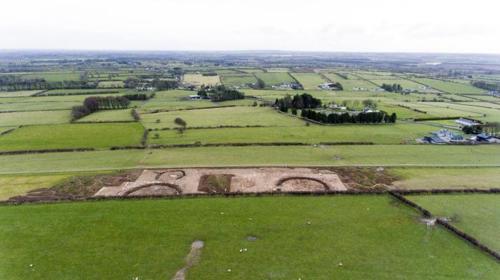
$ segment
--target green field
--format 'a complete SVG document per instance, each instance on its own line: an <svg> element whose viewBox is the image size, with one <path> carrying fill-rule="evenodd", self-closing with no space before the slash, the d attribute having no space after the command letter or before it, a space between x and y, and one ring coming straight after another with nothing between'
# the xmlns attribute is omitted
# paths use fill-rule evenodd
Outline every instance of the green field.
<svg viewBox="0 0 500 280"><path fill-rule="evenodd" d="M220 106L243 105L252 105L256 100L249 99L237 100L221 102L214 102L207 100L190 100L188 95L195 95L197 91L177 90L170 90L168 91L163 91L157 92L154 98L150 99L139 106L140 111L168 110L190 109L194 108L215 107Z"/></svg>
<svg viewBox="0 0 500 280"><path fill-rule="evenodd" d="M500 167L500 147L492 145L488 146L441 146L419 145L350 145L348 146L282 146L260 147L212 147L139 150L99 151L91 152L54 153L0 156L0 174L67 172L109 170L139 168L202 166L294 166L387 166L472 167L481 166Z"/></svg>
<svg viewBox="0 0 500 280"><path fill-rule="evenodd" d="M391 168L389 172L400 179L393 183L395 187L401 189L433 189L470 188L489 189L497 186L498 182L500 182L500 168L469 168Z"/></svg>
<svg viewBox="0 0 500 280"><path fill-rule="evenodd" d="M227 107L225 108L218 108L193 110L175 111L141 115L141 122L148 128L170 128L179 127L174 124L174 119L178 117L184 119L187 123L187 127L206 127L229 126L303 126L304 122L294 118L281 114L270 108L266 107Z"/></svg>
<svg viewBox="0 0 500 280"><path fill-rule="evenodd" d="M345 79L334 73L324 73L324 75L334 82L340 82L343 86L344 91L354 91L358 92L358 91L362 92L373 91L379 88L378 87L378 86L354 76L347 76L351 79Z"/></svg>
<svg viewBox="0 0 500 280"><path fill-rule="evenodd" d="M68 95L66 96L48 96L34 97L12 98L0 98L0 112L21 111L63 110L70 110L74 106L81 105L84 100L89 95ZM93 94L92 92L91 96L109 96L109 94Z"/></svg>
<svg viewBox="0 0 500 280"><path fill-rule="evenodd" d="M43 96L47 96L56 95L54 96L61 95L93 95L103 93L107 93L105 94L112 93L118 91L125 91L122 89L111 89L113 90L107 89L55 89L53 90L49 90L40 95Z"/></svg>
<svg viewBox="0 0 500 280"><path fill-rule="evenodd" d="M384 79L383 77L380 79L369 79L378 85L382 86L382 84L399 84L404 88L402 89L408 90L427 93L433 93L440 92L436 90L423 85L409 80L399 78L389 79Z"/></svg>
<svg viewBox="0 0 500 280"><path fill-rule="evenodd" d="M500 240L497 235L500 231L500 195L478 194L470 195L443 195L429 196L425 195L421 196L408 196L408 198L428 210L434 215L440 217L446 217L451 219L450 223L458 228L474 237L497 252L500 251Z"/></svg>
<svg viewBox="0 0 500 280"><path fill-rule="evenodd" d="M423 118L430 117L465 117L478 118L483 116L482 109L475 108L469 108L469 110L463 110L463 108L457 106L456 103L436 102L413 102L409 103L400 104L405 106L422 111L427 113Z"/></svg>
<svg viewBox="0 0 500 280"><path fill-rule="evenodd" d="M6 92L0 91L0 98L9 97L27 97L35 94L40 92L40 90L28 90L24 91L10 91Z"/></svg>
<svg viewBox="0 0 500 280"><path fill-rule="evenodd" d="M48 124L58 124L69 123L70 119L70 111L64 110L59 110L57 111L37 111L19 112L5 113L1 113L0 118L0 127L5 126L33 125Z"/></svg>
<svg viewBox="0 0 500 280"><path fill-rule="evenodd" d="M320 74L314 73L291 73L292 76L299 81L299 82L306 90L309 89L318 89L318 85L328 82L319 75Z"/></svg>
<svg viewBox="0 0 500 280"><path fill-rule="evenodd" d="M30 190L42 188L47 188L52 186L60 181L70 177L75 174L68 173L63 174L40 174L32 175L32 174L20 176L12 175L0 175L0 201L5 200L11 197L24 194Z"/></svg>
<svg viewBox="0 0 500 280"><path fill-rule="evenodd" d="M114 146L118 146L139 145L143 132L143 128L140 124L134 123L118 124L72 124L48 125L28 126L20 128L6 135L0 136L0 151L37 150L67 148L108 148Z"/></svg>
<svg viewBox="0 0 500 280"><path fill-rule="evenodd" d="M85 278L128 279L170 279L183 264L193 240L203 240L206 244L201 254L200 262L187 272L190 279L365 279L369 278L384 279L419 279L432 277L475 278L494 279L500 272L500 268L495 261L442 228L430 228L418 222L417 213L385 196L342 196L338 197L297 197L185 199L172 200L114 201L46 205L0 206L0 277L4 279L81 279ZM247 236L255 236L258 240L248 241Z"/></svg>
<svg viewBox="0 0 500 280"><path fill-rule="evenodd" d="M221 76L221 80L223 84L227 86L238 87L248 87L248 86L257 82L256 77L250 74L225 74Z"/></svg>
<svg viewBox="0 0 500 280"><path fill-rule="evenodd" d="M204 144L223 143L261 143L284 142L298 142L303 143L318 144L322 142L373 142L377 144L398 144L415 143L415 139L426 135L433 131L437 130L436 127L416 124L376 125L343 125L321 126L312 126L306 127L302 122L300 127L229 128L221 129L201 129L189 130L181 134L171 130L158 132L159 138L150 138L150 144L192 144L196 142L200 142Z"/></svg>
<svg viewBox="0 0 500 280"><path fill-rule="evenodd" d="M77 121L78 122L107 122L128 121L134 121L134 120L131 114L131 110L129 109L124 109L122 110L104 110L93 113L82 118Z"/></svg>
<svg viewBox="0 0 500 280"><path fill-rule="evenodd" d="M457 94L481 94L486 93L486 91L472 86L472 85L468 84L453 82L427 78L413 78L416 82L424 84L443 92Z"/></svg>
<svg viewBox="0 0 500 280"><path fill-rule="evenodd" d="M80 72L68 71L60 71L56 72L32 72L30 73L14 74L24 79L34 79L36 78L40 79L44 79L48 82L69 81L76 81L80 80Z"/></svg>
<svg viewBox="0 0 500 280"><path fill-rule="evenodd" d="M122 81L102 81L98 83L98 88L123 88L124 86L124 82Z"/></svg>
<svg viewBox="0 0 500 280"><path fill-rule="evenodd" d="M452 110L459 112L462 112L462 116L470 116L488 122L500 122L500 108L490 108L480 107L476 105L472 105L472 106L467 103L460 103L438 102L426 102L425 105L430 106L436 108L431 110L436 110L443 113ZM428 110L427 108L423 110Z"/></svg>
<svg viewBox="0 0 500 280"><path fill-rule="evenodd" d="M268 87L285 83L291 83L296 81L286 72L267 72L265 73L255 73L255 77L262 79Z"/></svg>

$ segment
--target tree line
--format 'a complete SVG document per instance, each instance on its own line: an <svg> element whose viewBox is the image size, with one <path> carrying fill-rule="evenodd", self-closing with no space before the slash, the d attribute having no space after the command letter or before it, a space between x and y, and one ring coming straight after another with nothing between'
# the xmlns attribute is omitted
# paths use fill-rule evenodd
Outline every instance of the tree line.
<svg viewBox="0 0 500 280"><path fill-rule="evenodd" d="M340 124L345 123L395 123L397 119L396 113L393 113L390 115L383 111L375 112L361 112L354 114L350 114L346 112L342 113L330 113L330 114L309 109L303 109L301 112L301 117L322 123Z"/></svg>
<svg viewBox="0 0 500 280"><path fill-rule="evenodd" d="M216 85L218 86L210 87L203 87L199 90L197 94L202 98L207 99L209 99L214 102L220 102L230 100L244 99L244 93L234 89L228 88L223 85Z"/></svg>
<svg viewBox="0 0 500 280"><path fill-rule="evenodd" d="M3 76L0 76L0 90L7 91L32 90L39 90L62 89L93 89L97 88L97 82L87 81L64 81L48 82L42 78L34 78L26 79L18 76L12 75L7 75Z"/></svg>
<svg viewBox="0 0 500 280"><path fill-rule="evenodd" d="M104 97L98 96L92 96L87 98L83 101L83 105L76 106L72 107L71 116L73 121L74 121L97 111L101 110L120 109L124 109L129 107L130 101L126 98L122 96L108 96Z"/></svg>
<svg viewBox="0 0 500 280"><path fill-rule="evenodd" d="M134 93L132 94L126 94L122 96L131 101L142 101L149 100L149 99L154 97L155 95L155 93L150 94Z"/></svg>
<svg viewBox="0 0 500 280"><path fill-rule="evenodd" d="M150 85L157 90L167 90L174 89L178 88L179 84L178 81L174 80L170 80L155 78L151 80L145 80L133 77L129 78L124 81L124 87L127 88L131 88L133 89L138 87L142 84L148 84Z"/></svg>
<svg viewBox="0 0 500 280"><path fill-rule="evenodd" d="M383 89L386 91L391 92L399 93L403 92L403 87L399 84L389 84L383 83L381 87Z"/></svg>
<svg viewBox="0 0 500 280"><path fill-rule="evenodd" d="M278 108L281 112L288 112L289 108L293 110L309 108L319 108L322 104L321 100L313 97L312 95L305 93L301 94L297 94L292 97L288 95L280 99L276 99L274 106Z"/></svg>
<svg viewBox="0 0 500 280"><path fill-rule="evenodd" d="M490 91L500 91L500 83L489 82L483 81L476 81L472 82L472 84L473 86L478 88Z"/></svg>

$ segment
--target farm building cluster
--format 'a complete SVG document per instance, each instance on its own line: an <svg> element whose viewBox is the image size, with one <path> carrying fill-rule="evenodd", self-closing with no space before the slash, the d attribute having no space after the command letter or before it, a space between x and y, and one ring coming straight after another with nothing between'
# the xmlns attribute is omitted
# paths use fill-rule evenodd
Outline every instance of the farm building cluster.
<svg viewBox="0 0 500 280"><path fill-rule="evenodd" d="M417 142L421 143L434 144L489 144L500 143L500 139L493 135L486 133L480 133L473 136L469 138L464 137L462 134L453 132L447 129L442 129L437 131L433 132L429 135L417 140ZM465 127L477 127L482 125L482 123L469 119L461 118L454 121L463 129Z"/></svg>

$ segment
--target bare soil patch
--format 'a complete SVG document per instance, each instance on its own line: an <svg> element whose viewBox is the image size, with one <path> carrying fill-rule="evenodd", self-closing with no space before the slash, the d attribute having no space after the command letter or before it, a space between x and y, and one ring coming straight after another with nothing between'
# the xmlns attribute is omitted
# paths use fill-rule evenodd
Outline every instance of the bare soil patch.
<svg viewBox="0 0 500 280"><path fill-rule="evenodd" d="M207 174L201 176L199 180L198 191L209 193L226 193L231 191L231 180L234 175L230 174Z"/></svg>
<svg viewBox="0 0 500 280"><path fill-rule="evenodd" d="M273 192L306 192L356 190L365 191L390 189L393 183L397 178L388 174L384 168L358 167L311 168L302 167L292 168L270 167L260 168L255 167L251 168L191 168L134 170L103 175L85 176L74 177L62 183L49 188L33 190L22 196L11 197L9 201L15 203L83 199L94 196L99 197L130 196L170 196L188 194L219 193L250 193Z"/></svg>
<svg viewBox="0 0 500 280"><path fill-rule="evenodd" d="M68 179L61 183L48 188L42 188L33 190L28 192L24 195L9 198L9 202L19 203L26 202L40 202L49 201L70 200L87 198L93 196L98 191L104 187L115 186L127 182L137 180L142 171L140 170L130 170L128 171L121 171L110 174L102 175L80 176L75 176Z"/></svg>
<svg viewBox="0 0 500 280"><path fill-rule="evenodd" d="M167 190L142 188L146 184L153 185L170 184L178 189L180 194L221 193L248 193L271 192L301 192L308 191L312 192L334 190L340 191L348 189L340 179L336 172L327 169L309 168L188 168L172 170L144 170L136 181L123 183L119 186L102 188L94 195L103 197L112 196L145 195L144 196L160 195ZM141 191L134 191L140 187Z"/></svg>

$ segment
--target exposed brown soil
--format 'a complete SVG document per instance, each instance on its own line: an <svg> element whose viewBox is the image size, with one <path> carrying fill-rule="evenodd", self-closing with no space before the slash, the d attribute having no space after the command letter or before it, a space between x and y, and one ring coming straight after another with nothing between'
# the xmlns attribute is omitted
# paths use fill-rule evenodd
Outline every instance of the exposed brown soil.
<svg viewBox="0 0 500 280"><path fill-rule="evenodd" d="M199 180L198 191L209 193L226 193L231 191L231 180L234 175L230 174L206 174L201 176Z"/></svg>
<svg viewBox="0 0 500 280"><path fill-rule="evenodd" d="M70 200L87 198L92 196L103 187L114 186L119 185L125 182L138 180L137 179L143 170L131 170L127 171L121 171L110 174L103 175L83 176L74 176L64 181L49 188L42 188L29 191L24 195L12 197L7 200L10 202L38 202L49 201Z"/></svg>
<svg viewBox="0 0 500 280"><path fill-rule="evenodd" d="M39 189L31 191L24 195L10 198L9 201L15 203L82 199L94 196L104 197L115 196L167 196L187 194L236 192L241 193L276 192L304 192L356 190L382 190L389 189L393 182L398 179L391 175L383 168L360 167L302 168L283 168L267 167L265 168L195 168L144 170L135 170L95 176L76 176L50 188Z"/></svg>
<svg viewBox="0 0 500 280"><path fill-rule="evenodd" d="M301 191L299 192L306 191L324 191L330 190L330 187L324 182L320 180L312 178L302 177L290 177L279 181L277 185L277 190L286 192Z"/></svg>
<svg viewBox="0 0 500 280"><path fill-rule="evenodd" d="M382 168L370 167L337 167L329 169L338 174L344 184L346 184L350 189L363 190L386 190L395 181L399 179L394 176L390 175L386 170Z"/></svg>

